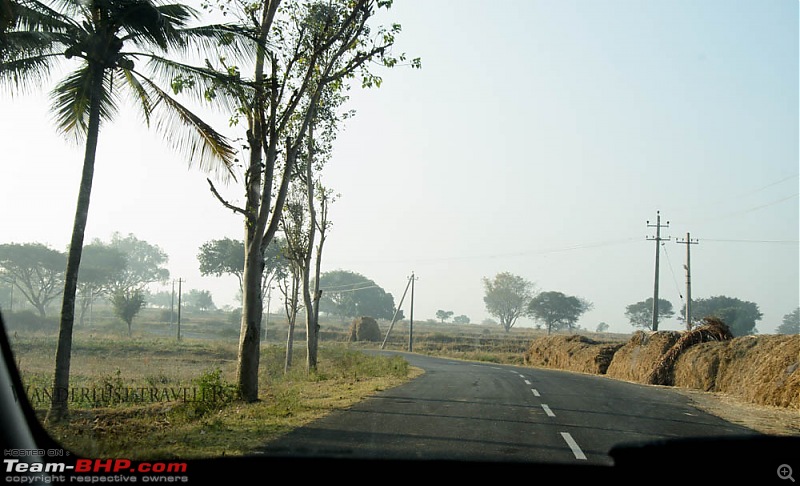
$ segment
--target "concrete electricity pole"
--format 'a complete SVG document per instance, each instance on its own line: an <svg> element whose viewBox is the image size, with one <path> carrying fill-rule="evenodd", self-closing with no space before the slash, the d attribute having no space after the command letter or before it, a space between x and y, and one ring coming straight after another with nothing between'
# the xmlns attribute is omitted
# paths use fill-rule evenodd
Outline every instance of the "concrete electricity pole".
<svg viewBox="0 0 800 486"><path fill-rule="evenodd" d="M413 353L413 323L414 301L414 281L419 279L415 277L415 276L413 271L410 280L411 285L410 306L410 315L409 334L408 351Z"/></svg>
<svg viewBox="0 0 800 486"><path fill-rule="evenodd" d="M182 283L182 279L178 278L178 300L177 323L177 341L181 341L181 333L180 329L181 321L181 310L182 304L181 300L182 296L182 289L181 291Z"/></svg>
<svg viewBox="0 0 800 486"><path fill-rule="evenodd" d="M661 224L660 211L657 211L657 220L655 225L651 224L648 219L647 226L656 228L656 237L647 237L647 240L653 240L656 242L655 263L655 273L654 288L653 305L652 328L653 331L658 331L659 285L659 257L661 241L669 241L670 237L662 238L659 230L663 227L667 228L669 224L668 220L665 226Z"/></svg>
<svg viewBox="0 0 800 486"><path fill-rule="evenodd" d="M690 238L690 234L688 231L685 239L677 239L676 242L682 244L686 244L686 263L684 267L686 271L686 288L687 298L685 308L685 315L686 329L690 331L692 326L691 321L691 281L690 258L690 245L700 243L697 239L693 240Z"/></svg>

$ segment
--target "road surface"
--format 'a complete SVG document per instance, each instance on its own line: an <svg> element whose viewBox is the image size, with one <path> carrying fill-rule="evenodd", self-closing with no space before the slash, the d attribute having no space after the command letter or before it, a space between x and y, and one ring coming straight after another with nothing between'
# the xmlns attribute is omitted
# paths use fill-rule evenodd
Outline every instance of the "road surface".
<svg viewBox="0 0 800 486"><path fill-rule="evenodd" d="M407 384L381 392L346 410L335 412L266 445L260 452L272 456L308 456L329 458L527 462L567 464L613 465L609 452L615 445L687 437L709 437L751 435L756 432L693 408L685 396L664 388L640 385L597 376L553 370L461 361L400 352L412 365L424 369L425 373Z"/></svg>

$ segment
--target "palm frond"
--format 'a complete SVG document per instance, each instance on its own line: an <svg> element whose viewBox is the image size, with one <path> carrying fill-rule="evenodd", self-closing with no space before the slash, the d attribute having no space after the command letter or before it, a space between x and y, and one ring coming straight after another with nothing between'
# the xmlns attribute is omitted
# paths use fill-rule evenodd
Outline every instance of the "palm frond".
<svg viewBox="0 0 800 486"><path fill-rule="evenodd" d="M211 53L223 55L237 62L245 62L254 58L258 50L258 39L253 30L230 24L215 24L181 29L180 33L185 39L186 48L184 54L192 55L198 52L206 54Z"/></svg>
<svg viewBox="0 0 800 486"><path fill-rule="evenodd" d="M70 37L62 33L29 31L12 31L5 34L4 39L7 43L8 48L6 52L8 59L20 59L37 55L52 54L61 54L70 43Z"/></svg>
<svg viewBox="0 0 800 486"><path fill-rule="evenodd" d="M10 89L12 96L14 93L25 94L30 93L46 84L49 78L51 70L56 69L60 54L44 54L1 62L0 63L0 86L6 86Z"/></svg>
<svg viewBox="0 0 800 486"><path fill-rule="evenodd" d="M51 93L56 120L56 126L63 134L73 136L77 142L84 140L88 130L90 104L92 91L100 97L100 116L101 122L111 120L118 110L118 104L116 98L116 91L112 89L110 77L104 77L103 84L100 88L92 86L94 68L88 64L84 64L77 70L71 73L54 88Z"/></svg>
<svg viewBox="0 0 800 486"><path fill-rule="evenodd" d="M174 148L187 156L189 167L196 166L201 170L208 173L214 173L217 179L224 181L235 179L232 170L236 153L229 140L160 88L152 81L136 73L140 78L142 84L147 90L154 102L152 113L158 117L157 130Z"/></svg>
<svg viewBox="0 0 800 486"><path fill-rule="evenodd" d="M193 66L157 56L145 54L140 55L148 57L148 68L155 78L162 80L167 84L171 84L177 80L181 80L187 87L184 91L197 100L205 102L213 101L213 104L231 112L236 110L242 106L243 100L251 97L253 89L241 81L240 77L232 74L223 73L207 68Z"/></svg>
<svg viewBox="0 0 800 486"><path fill-rule="evenodd" d="M133 74L131 70L123 69L122 72L127 85L136 101L134 105L141 110L144 121L149 127L150 123L150 114L153 108L150 96L145 88Z"/></svg>
<svg viewBox="0 0 800 486"><path fill-rule="evenodd" d="M11 2L15 4L15 25L17 30L35 30L47 32L66 32L76 29L81 29L80 23L70 16L75 14L74 9L75 5L69 5L73 8L68 8L61 10L54 9L47 5L35 0L26 0L18 2Z"/></svg>
<svg viewBox="0 0 800 486"><path fill-rule="evenodd" d="M123 36L123 40L131 40L141 46L157 47L166 50L183 47L185 42L184 36L180 32L188 20L196 18L197 14L195 10L185 5L174 4L158 6L149 0L132 0L123 4L115 3L116 10L112 15L116 23L121 26L127 34Z"/></svg>

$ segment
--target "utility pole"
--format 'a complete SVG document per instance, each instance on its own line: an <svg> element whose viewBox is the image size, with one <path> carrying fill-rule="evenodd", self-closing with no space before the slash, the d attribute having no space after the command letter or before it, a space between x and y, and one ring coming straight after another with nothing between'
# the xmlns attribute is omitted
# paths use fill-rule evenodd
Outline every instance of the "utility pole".
<svg viewBox="0 0 800 486"><path fill-rule="evenodd" d="M386 335L380 349L384 349L387 342L389 336L393 328L393 327L397 320L398 315L401 310L403 302L410 286L413 278L409 278L409 280L402 296L393 317Z"/></svg>
<svg viewBox="0 0 800 486"><path fill-rule="evenodd" d="M676 242L682 244L686 244L686 262L684 266L686 273L686 287L687 299L685 307L685 315L686 329L690 331L692 326L691 321L691 281L690 258L690 245L700 243L697 239L693 240L689 237L691 233L687 232L685 240L681 239L677 239Z"/></svg>
<svg viewBox="0 0 800 486"><path fill-rule="evenodd" d="M651 224L647 220L647 227L656 227L656 237L647 237L647 240L653 240L656 242L655 263L655 271L654 288L653 305L652 328L653 331L658 331L659 285L659 261L660 245L662 240L670 241L670 237L662 238L660 232L662 227L667 228L669 224L669 220L665 225L661 225L661 220L660 211L657 211L657 220L655 225Z"/></svg>
<svg viewBox="0 0 800 486"><path fill-rule="evenodd" d="M413 322L414 300L414 281L417 280L412 271L411 280L410 315L409 336L408 351L413 353Z"/></svg>
<svg viewBox="0 0 800 486"><path fill-rule="evenodd" d="M178 278L178 300L177 323L177 340L180 341L181 339L180 325L181 323L181 301L182 293L181 291L182 279Z"/></svg>
<svg viewBox="0 0 800 486"><path fill-rule="evenodd" d="M171 331L174 323L174 317L175 309L174 311L175 289L175 282L173 279L172 284L171 302L170 313L170 328L169 328Z"/></svg>

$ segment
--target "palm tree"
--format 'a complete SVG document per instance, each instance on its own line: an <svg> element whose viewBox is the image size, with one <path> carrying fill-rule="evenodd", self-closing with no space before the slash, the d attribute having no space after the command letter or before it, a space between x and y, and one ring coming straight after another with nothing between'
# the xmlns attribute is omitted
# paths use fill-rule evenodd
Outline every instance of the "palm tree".
<svg viewBox="0 0 800 486"><path fill-rule="evenodd" d="M42 85L49 73L65 59L77 63L77 67L64 77L51 92L58 130L85 144L85 155L72 235L69 249L56 360L53 398L47 420L61 420L67 416L67 403L63 396L68 387L77 280L89 207L96 152L101 123L110 121L117 111L121 93L127 93L141 111L148 126L155 120L162 134L188 157L190 164L197 161L202 169L214 171L223 178L229 174L235 152L229 141L157 85L156 77L178 80L176 73L185 73L184 85L201 78L207 83L231 81L223 76L166 58L166 54L178 50L188 53L192 47L206 48L223 44L231 45L231 31L223 26L190 27L188 23L200 17L191 7L175 4L161 4L154 0L53 0L0 0L11 6L14 15L4 15L5 29L0 47L0 83L10 84L15 92ZM134 63L144 59L151 76L144 75ZM124 51L124 46L131 46L138 50Z"/></svg>

